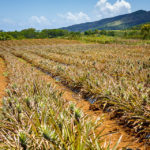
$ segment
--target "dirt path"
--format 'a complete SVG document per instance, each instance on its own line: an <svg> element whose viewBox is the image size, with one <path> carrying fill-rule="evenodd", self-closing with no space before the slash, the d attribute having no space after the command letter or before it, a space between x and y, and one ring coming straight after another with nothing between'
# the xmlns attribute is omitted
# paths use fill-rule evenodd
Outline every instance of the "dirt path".
<svg viewBox="0 0 150 150"><path fill-rule="evenodd" d="M5 93L5 89L7 85L7 80L5 76L4 75L6 70L4 61L1 57L0 60L0 108L2 104L2 99Z"/></svg>
<svg viewBox="0 0 150 150"><path fill-rule="evenodd" d="M109 141L110 138L111 140L111 145L115 145L120 137L121 136L123 136L119 146L120 146L120 150L125 147L125 150L129 149L134 150L148 150L148 148L141 143L136 142L139 141L124 131L126 130L117 124L115 120L110 120L110 117L108 113L105 113L101 111L93 111L89 109L90 105L91 104L87 101L83 99L82 99L80 95L76 94L66 87L62 85L62 84L51 77L45 73L37 69L36 71L42 76L43 76L44 81L45 80L58 90L64 93L62 97L68 101L71 101L75 103L77 107L82 109L82 111L90 117L91 117L92 120L96 120L99 117L103 115L104 115L103 123L101 127L98 129L97 130L98 134L104 127L105 129L103 133L103 134L112 133L114 133L109 136L108 135L106 140Z"/></svg>

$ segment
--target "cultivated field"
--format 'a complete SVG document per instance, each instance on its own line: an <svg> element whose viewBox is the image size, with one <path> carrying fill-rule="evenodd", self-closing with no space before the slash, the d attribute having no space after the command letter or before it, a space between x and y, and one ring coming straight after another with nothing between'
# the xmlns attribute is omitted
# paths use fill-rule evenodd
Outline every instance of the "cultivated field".
<svg viewBox="0 0 150 150"><path fill-rule="evenodd" d="M109 120L115 120L117 127L122 126L127 135L133 136L137 141L123 142L117 145L121 148L130 147L130 145L126 147L123 143L128 144L132 143L131 147L145 149L150 145L150 45L145 44L141 45L107 44L82 44L76 41L60 40L52 40L32 40L10 41L0 42L0 56L6 61L9 80L9 84L7 90L7 95L3 101L3 108L1 111L0 134L0 141L6 149L14 148L15 149L70 149L74 150L79 149L113 149L109 144L108 138L101 136L108 133L101 133L103 124L102 121L102 111L99 115L101 120L97 121L87 116L85 110L74 105L74 103L80 103L80 99L73 102L67 98L62 97L63 93L57 88L53 86L51 80L44 79L47 75L55 80L56 84L60 84L64 86L63 92L69 89L74 93L85 99L89 102L87 111L96 112L103 110L103 113L109 115ZM116 143L121 141L118 135L118 139L111 144L116 148ZM117 132L113 126L113 133Z"/></svg>

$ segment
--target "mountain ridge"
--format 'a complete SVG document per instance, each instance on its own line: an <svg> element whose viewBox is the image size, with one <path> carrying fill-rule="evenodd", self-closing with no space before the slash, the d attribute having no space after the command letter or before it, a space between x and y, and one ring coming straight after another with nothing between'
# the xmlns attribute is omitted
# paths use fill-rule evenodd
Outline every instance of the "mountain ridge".
<svg viewBox="0 0 150 150"><path fill-rule="evenodd" d="M60 28L62 29L65 29L71 31L85 31L90 29L109 30L120 30L130 28L134 26L148 22L150 22L150 11L140 10L127 14L125 14L109 18L107 18L92 22L88 22L79 24L72 25L67 27Z"/></svg>

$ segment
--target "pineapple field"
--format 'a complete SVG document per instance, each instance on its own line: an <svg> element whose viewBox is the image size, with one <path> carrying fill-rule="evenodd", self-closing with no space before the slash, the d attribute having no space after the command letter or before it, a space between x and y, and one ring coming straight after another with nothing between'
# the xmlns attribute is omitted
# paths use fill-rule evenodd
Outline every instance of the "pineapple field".
<svg viewBox="0 0 150 150"><path fill-rule="evenodd" d="M0 78L0 82L5 82L0 90L0 107L0 149L44 149L80 150L97 150L110 149L114 150L121 149L125 150L130 149L148 150L150 147L150 45L145 43L137 44L132 44L132 39L129 44L121 44L117 43L109 44L83 43L74 40L56 39L36 39L32 40L13 40L0 42L0 66L3 65L0 69L0 73L3 74Z"/></svg>

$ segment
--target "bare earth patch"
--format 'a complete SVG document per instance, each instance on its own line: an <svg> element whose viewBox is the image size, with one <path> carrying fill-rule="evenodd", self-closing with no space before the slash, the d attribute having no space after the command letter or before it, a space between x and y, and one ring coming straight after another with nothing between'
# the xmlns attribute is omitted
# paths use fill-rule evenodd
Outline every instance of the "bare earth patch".
<svg viewBox="0 0 150 150"><path fill-rule="evenodd" d="M5 69L5 64L2 58L0 58L0 107L2 104L2 99L5 93L5 89L7 85L7 80L5 76L4 75L6 70Z"/></svg>

